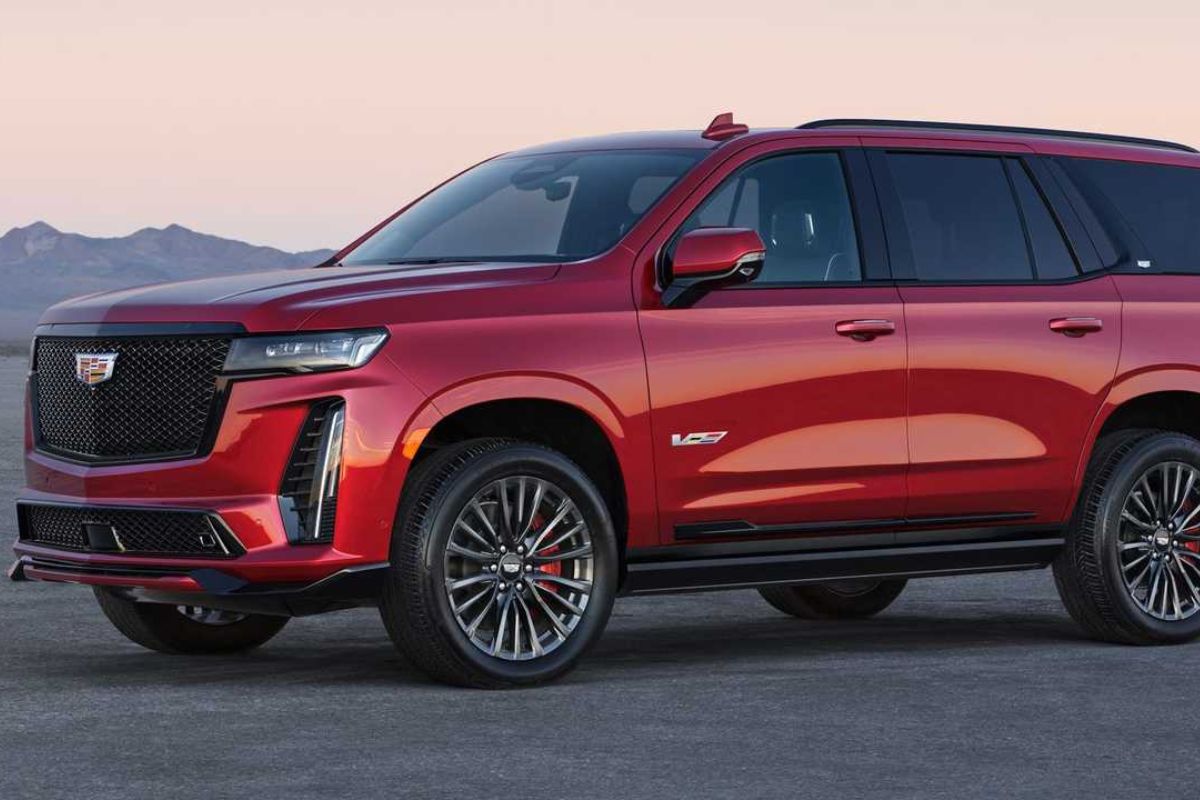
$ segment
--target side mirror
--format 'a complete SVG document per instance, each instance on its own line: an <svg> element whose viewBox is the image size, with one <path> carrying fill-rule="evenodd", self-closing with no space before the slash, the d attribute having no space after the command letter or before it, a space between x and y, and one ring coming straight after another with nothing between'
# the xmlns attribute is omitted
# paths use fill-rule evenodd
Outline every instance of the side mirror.
<svg viewBox="0 0 1200 800"><path fill-rule="evenodd" d="M760 273L765 256L765 247L756 230L744 228L700 228L687 233L679 239L669 263L664 263L661 282L663 286L662 301L666 307L685 307L691 305L710 289L751 281Z"/></svg>

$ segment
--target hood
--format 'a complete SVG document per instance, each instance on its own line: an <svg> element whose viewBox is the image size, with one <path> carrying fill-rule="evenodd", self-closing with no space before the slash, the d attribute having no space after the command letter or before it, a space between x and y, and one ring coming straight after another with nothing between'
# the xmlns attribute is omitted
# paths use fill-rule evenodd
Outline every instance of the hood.
<svg viewBox="0 0 1200 800"><path fill-rule="evenodd" d="M503 287L549 280L558 272L559 264L486 263L445 265L381 267L337 267L273 271L136 287L78 297L50 307L41 318L41 324L96 323L159 323L214 322L242 324L249 332L298 330L316 313L363 301ZM374 325L396 320L371 320Z"/></svg>

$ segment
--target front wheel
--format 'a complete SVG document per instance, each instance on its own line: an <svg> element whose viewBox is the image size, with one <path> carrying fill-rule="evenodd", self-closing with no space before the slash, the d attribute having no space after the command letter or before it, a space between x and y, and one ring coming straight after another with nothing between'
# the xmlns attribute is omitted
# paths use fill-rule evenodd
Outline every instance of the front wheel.
<svg viewBox="0 0 1200 800"><path fill-rule="evenodd" d="M1123 431L1098 441L1078 508L1067 536L1066 546L1054 564L1055 583L1069 613L1091 637L1103 640L1131 644L1165 644L1189 641L1200 635L1200 441L1180 433L1144 431Z"/></svg>
<svg viewBox="0 0 1200 800"><path fill-rule="evenodd" d="M193 606L181 606L138 602L115 589L104 587L93 587L95 596L103 613L117 629L130 640L148 649L170 654L229 654L253 649L273 638L289 622L287 617L238 613Z"/></svg>
<svg viewBox="0 0 1200 800"><path fill-rule="evenodd" d="M415 469L404 494L393 535L391 569L381 602L382 617L395 646L416 666L436 680L486 689L538 684L570 671L602 632L611 610L617 582L617 548L611 517L601 495L586 474L564 455L539 445L496 439L482 439L449 446L435 453Z"/></svg>

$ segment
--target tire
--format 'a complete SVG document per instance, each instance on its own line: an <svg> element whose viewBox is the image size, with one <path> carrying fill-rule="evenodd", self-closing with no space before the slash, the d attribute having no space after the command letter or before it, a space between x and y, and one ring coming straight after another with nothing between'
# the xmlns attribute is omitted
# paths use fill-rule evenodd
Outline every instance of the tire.
<svg viewBox="0 0 1200 800"><path fill-rule="evenodd" d="M251 650L273 638L286 624L290 618L264 615L220 613L205 609L184 609L180 606L137 602L127 597L117 590L105 587L92 587L101 610L112 624L131 641L148 649L168 654L229 654ZM203 618L212 621L197 621Z"/></svg>
<svg viewBox="0 0 1200 800"><path fill-rule="evenodd" d="M803 619L815 620L860 619L872 616L884 610L899 596L906 584L907 580L882 580L878 581L843 581L819 584L766 587L758 590L762 597L775 608L787 614Z"/></svg>
<svg viewBox="0 0 1200 800"><path fill-rule="evenodd" d="M1068 530L1066 544L1053 565L1056 587L1069 614L1090 637L1107 642L1143 645L1183 643L1200 636L1200 525L1200 480L1193 485L1186 477L1194 469L1200 475L1200 441L1180 433L1143 430L1120 431L1098 441L1088 469L1080 499ZM1139 582L1143 568L1159 573L1158 595L1149 576ZM1185 530L1176 530L1183 521Z"/></svg>
<svg viewBox="0 0 1200 800"><path fill-rule="evenodd" d="M417 466L408 480L394 526L390 569L381 600L381 616L395 646L413 665L437 681L460 686L494 689L534 685L555 679L572 669L605 629L615 595L618 571L617 543L609 511L597 488L581 469L562 454L540 445L499 439L477 439L441 448ZM582 614L576 614L547 593L555 592ZM522 520L516 520L518 495L524 498ZM564 507L566 516L551 524ZM573 531L561 544L549 545ZM555 556L578 555L555 562ZM465 586L452 591L451 583Z"/></svg>

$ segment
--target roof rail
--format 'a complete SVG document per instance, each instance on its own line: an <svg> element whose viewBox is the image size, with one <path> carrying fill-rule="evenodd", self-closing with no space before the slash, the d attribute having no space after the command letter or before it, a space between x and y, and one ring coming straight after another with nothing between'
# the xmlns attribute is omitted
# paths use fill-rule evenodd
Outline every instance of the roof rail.
<svg viewBox="0 0 1200 800"><path fill-rule="evenodd" d="M849 119L825 119L802 124L797 129L850 128L882 128L916 130L940 130L1027 135L1127 144L1197 153L1196 149L1187 145L1168 141L1137 137L1049 129L956 123L897 120Z"/></svg>

